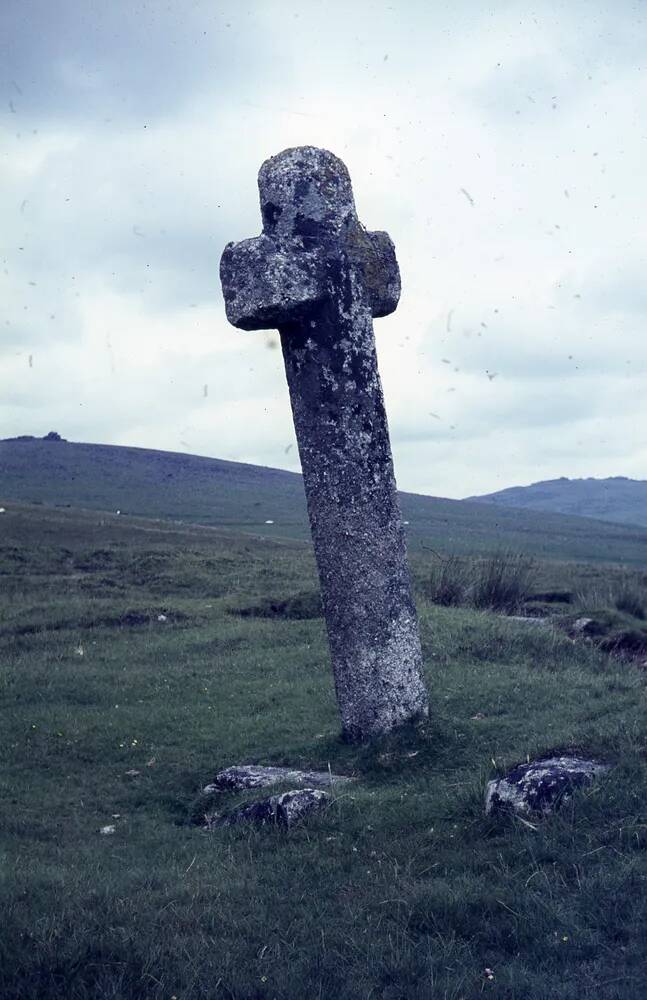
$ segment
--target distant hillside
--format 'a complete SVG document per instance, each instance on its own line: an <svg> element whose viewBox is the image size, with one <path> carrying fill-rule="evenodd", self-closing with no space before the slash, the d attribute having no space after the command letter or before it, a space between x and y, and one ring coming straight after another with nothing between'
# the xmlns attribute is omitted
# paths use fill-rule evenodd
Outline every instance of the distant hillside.
<svg viewBox="0 0 647 1000"><path fill-rule="evenodd" d="M0 441L0 505L7 506L11 500L97 510L184 521L281 538L309 539L309 530L301 475L284 471L209 458L137 448L75 443L52 439L15 439ZM448 552L473 553L509 548L549 558L625 562L647 566L647 530L585 520L575 517L408 494L401 494L402 509L412 547L424 546Z"/></svg>
<svg viewBox="0 0 647 1000"><path fill-rule="evenodd" d="M471 502L492 503L506 507L523 508L527 510L545 511L599 519L612 522L647 526L647 481L634 480L624 477L614 477L605 479L573 479L563 478L535 483L525 487L513 487L490 494L466 498Z"/></svg>

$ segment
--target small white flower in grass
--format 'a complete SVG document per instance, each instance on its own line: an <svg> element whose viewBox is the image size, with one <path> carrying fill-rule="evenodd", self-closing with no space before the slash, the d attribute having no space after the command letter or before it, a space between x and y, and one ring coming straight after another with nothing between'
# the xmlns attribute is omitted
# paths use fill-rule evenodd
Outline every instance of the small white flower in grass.
<svg viewBox="0 0 647 1000"><path fill-rule="evenodd" d="M0 507L0 513L5 513L6 511L7 510L3 507Z"/></svg>
<svg viewBox="0 0 647 1000"><path fill-rule="evenodd" d="M274 521L272 520L266 520L265 523L266 525L270 525L274 524Z"/></svg>
<svg viewBox="0 0 647 1000"><path fill-rule="evenodd" d="M167 616L163 614L159 614L157 617L157 620L161 622L163 622L167 621Z"/></svg>
<svg viewBox="0 0 647 1000"><path fill-rule="evenodd" d="M78 656L83 657L84 655L84 650L83 646L79 644L79 646L75 648L75 652Z"/></svg>
<svg viewBox="0 0 647 1000"><path fill-rule="evenodd" d="M111 835L115 833L116 829L116 825L107 825L100 828L99 832L103 835Z"/></svg>

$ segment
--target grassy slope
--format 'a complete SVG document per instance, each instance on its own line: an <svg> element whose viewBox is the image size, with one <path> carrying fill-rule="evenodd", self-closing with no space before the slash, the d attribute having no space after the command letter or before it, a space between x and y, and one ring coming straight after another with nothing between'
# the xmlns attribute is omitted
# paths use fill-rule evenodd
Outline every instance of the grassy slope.
<svg viewBox="0 0 647 1000"><path fill-rule="evenodd" d="M512 487L491 494L469 498L471 502L492 503L505 507L521 508L534 511L543 511L588 517L635 525L647 526L647 481L636 481L621 476L605 479L560 479L535 483L525 487Z"/></svg>
<svg viewBox="0 0 647 1000"><path fill-rule="evenodd" d="M5 1000L70 1000L207 998L474 999L488 993L503 1000L643 1000L647 978L647 791L644 675L550 632L468 610L419 606L434 715L428 726L367 749L341 744L322 621L272 621L229 616L226 608L314 588L315 574L309 547L203 529L42 509L16 508L2 515L0 555L2 700L6 710L2 733L2 928L0 932L0 996ZM304 764L357 773L361 781L318 820L295 832L228 830L207 834L185 822L201 808L197 792L219 767L244 761ZM576 743L618 762L612 778L579 795L572 808L533 829L514 821L489 821L482 813L483 783L506 766L542 750ZM100 836L99 826L116 824L115 836Z"/></svg>
<svg viewBox="0 0 647 1000"><path fill-rule="evenodd" d="M194 456L132 448L35 440L0 442L0 502L23 501L126 512L151 517L171 518L279 537L309 539L309 532L301 477L292 473ZM402 493L403 516L410 522L408 530L412 548L423 544L446 551L469 554L508 547L548 558L593 559L647 565L647 530L548 513L538 513Z"/></svg>

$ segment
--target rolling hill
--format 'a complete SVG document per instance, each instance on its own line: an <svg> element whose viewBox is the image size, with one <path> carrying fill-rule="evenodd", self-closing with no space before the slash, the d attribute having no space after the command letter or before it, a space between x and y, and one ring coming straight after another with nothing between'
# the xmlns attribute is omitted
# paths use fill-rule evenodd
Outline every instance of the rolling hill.
<svg viewBox="0 0 647 1000"><path fill-rule="evenodd" d="M53 506L81 508L187 522L279 538L308 540L310 536L301 475L285 471L197 456L137 448L39 439L0 440L0 503L6 506L12 501ZM452 500L402 493L401 502L411 547L427 547L455 553L481 553L506 548L548 558L621 562L647 567L647 529L614 524L556 513L546 513L485 503Z"/></svg>
<svg viewBox="0 0 647 1000"><path fill-rule="evenodd" d="M470 502L496 504L503 507L523 508L527 510L544 511L593 518L618 523L625 523L647 527L647 481L634 480L624 477L570 479L564 477L554 480L537 482L525 487L512 487L490 494L466 498Z"/></svg>

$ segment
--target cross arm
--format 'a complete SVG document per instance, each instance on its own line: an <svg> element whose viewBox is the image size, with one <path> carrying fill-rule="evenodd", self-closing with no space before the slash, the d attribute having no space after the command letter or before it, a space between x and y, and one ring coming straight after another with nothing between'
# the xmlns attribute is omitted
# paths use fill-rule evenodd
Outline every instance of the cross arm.
<svg viewBox="0 0 647 1000"><path fill-rule="evenodd" d="M373 317L377 318L387 316L397 308L401 291L400 274L393 242L387 233L382 231L369 232L359 225L355 225L348 233L346 245L347 252L351 260L362 272L365 286Z"/></svg>
<svg viewBox="0 0 647 1000"><path fill-rule="evenodd" d="M244 330L271 329L304 318L312 307L325 296L325 283L321 255L315 251L306 250L299 241L278 241L263 235L237 243L228 243L221 258L220 271L227 317L233 325Z"/></svg>

